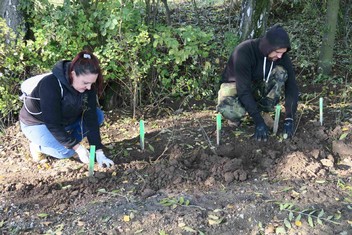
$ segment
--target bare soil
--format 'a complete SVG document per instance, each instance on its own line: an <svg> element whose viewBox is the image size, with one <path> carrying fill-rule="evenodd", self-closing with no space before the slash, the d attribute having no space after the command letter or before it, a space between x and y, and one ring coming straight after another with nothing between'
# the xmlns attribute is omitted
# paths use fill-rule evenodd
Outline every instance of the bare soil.
<svg viewBox="0 0 352 235"><path fill-rule="evenodd" d="M216 145L215 105L197 102L170 103L149 112L153 114L145 117L145 150L141 149L139 134L139 121L131 119L131 115L118 110L106 113L106 121L100 130L110 156L116 165L109 169L96 166L93 178L88 176L88 167L75 159L58 160L47 156L48 163L34 163L31 159L28 148L28 142L20 131L18 123L8 128L1 137L0 150L0 234L281 234L352 234L352 154L351 135L352 123L350 105L341 106L336 97L325 97L323 126L319 121L318 96L307 101L301 101L296 119L297 129L294 138L286 141L281 137L283 117L281 117L278 135L271 135L268 142L256 142L251 137L255 127L248 117L238 128L231 127L224 121L222 126L220 144Z"/></svg>

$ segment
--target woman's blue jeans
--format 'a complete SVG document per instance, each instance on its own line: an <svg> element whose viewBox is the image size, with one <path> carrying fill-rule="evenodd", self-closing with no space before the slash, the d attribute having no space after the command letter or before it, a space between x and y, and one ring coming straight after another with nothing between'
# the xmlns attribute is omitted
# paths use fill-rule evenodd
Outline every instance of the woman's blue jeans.
<svg viewBox="0 0 352 235"><path fill-rule="evenodd" d="M74 149L69 149L64 146L60 143L55 138L48 129L45 124L35 125L27 125L20 121L21 129L24 134L29 140L31 142L39 146L39 151L45 154L59 159L68 158L72 157L75 153ZM85 125L84 120L81 126L81 117L79 119L65 128L65 130L71 134L75 138L80 142L86 136ZM101 109L97 108L97 112L99 127L103 123L104 119L104 114Z"/></svg>

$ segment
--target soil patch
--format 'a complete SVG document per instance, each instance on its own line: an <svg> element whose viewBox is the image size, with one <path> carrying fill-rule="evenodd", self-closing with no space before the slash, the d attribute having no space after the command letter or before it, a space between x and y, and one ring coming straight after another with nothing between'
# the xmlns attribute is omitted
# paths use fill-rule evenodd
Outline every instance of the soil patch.
<svg viewBox="0 0 352 235"><path fill-rule="evenodd" d="M255 128L249 118L238 128L229 127L225 121L221 132L221 144L216 146L215 107L200 103L172 109L168 106L168 115L145 118L145 150L141 150L139 139L139 122L120 111L109 112L102 130L103 140L111 157L116 164L110 169L96 167L94 177L88 177L88 168L76 159L58 160L48 157L48 163L37 164L31 161L28 149L28 143L20 131L18 124L8 128L1 138L0 153L0 202L0 234L277 234L284 230L289 234L352 234L351 222L352 196L351 176L352 168L351 137L351 119L343 119L337 123L335 109L326 107L323 127L317 120L317 106L310 104L300 104L297 120L297 130L292 140L285 140L279 135L271 135L267 143L257 142L250 137Z"/></svg>

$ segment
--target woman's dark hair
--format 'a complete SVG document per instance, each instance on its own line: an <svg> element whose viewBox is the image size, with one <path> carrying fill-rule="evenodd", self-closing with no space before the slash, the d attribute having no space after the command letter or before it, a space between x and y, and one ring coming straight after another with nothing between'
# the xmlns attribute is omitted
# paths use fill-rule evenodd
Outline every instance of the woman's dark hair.
<svg viewBox="0 0 352 235"><path fill-rule="evenodd" d="M72 77L71 72L73 71L75 72L77 76L84 74L98 74L97 80L96 81L94 85L93 83L93 88L95 88L99 96L100 95L101 95L103 87L103 79L101 69L99 63L99 61L96 56L92 53L84 50L77 54L70 64L69 72L70 82L72 85Z"/></svg>

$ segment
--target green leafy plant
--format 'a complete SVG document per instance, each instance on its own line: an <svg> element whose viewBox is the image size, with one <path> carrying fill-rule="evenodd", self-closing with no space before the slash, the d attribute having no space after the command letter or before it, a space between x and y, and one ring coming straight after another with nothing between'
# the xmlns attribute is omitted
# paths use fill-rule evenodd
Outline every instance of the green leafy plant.
<svg viewBox="0 0 352 235"><path fill-rule="evenodd" d="M169 206L173 209L177 207L178 206L188 206L190 203L190 201L185 199L184 197L179 197L181 198L176 199L178 198L165 198L160 201L159 204L161 204L161 205L169 207Z"/></svg>
<svg viewBox="0 0 352 235"><path fill-rule="evenodd" d="M112 0L102 1L87 5L80 1L64 1L64 5L52 5L48 1L29 3L24 0L20 8L27 13L32 24L33 38L26 41L25 56L27 58L26 65L32 65L31 71L38 71L50 69L57 60L64 59L71 59L76 53L84 48L92 49L100 60L105 78L123 102L135 107L144 104L153 103L162 96L182 96L186 94L192 94L197 98L208 97L214 94L214 77L215 68L212 63L207 59L212 48L211 43L212 34L192 26L170 27L159 24L153 25L147 25L144 21L144 5L140 2L127 2L123 4ZM105 93L107 101L114 95Z"/></svg>
<svg viewBox="0 0 352 235"><path fill-rule="evenodd" d="M337 221L341 218L341 214L338 210L334 215L327 215L325 211L322 209L316 209L312 208L308 209L304 209L302 210L293 204L291 203L279 203L280 211L285 211L289 213L287 218L283 219L284 226L289 229L293 227L292 223L297 226L300 227L302 224L302 219L306 218L306 220L311 227L313 227L317 225L323 225L323 222L327 222L339 225L340 223Z"/></svg>
<svg viewBox="0 0 352 235"><path fill-rule="evenodd" d="M160 230L159 233L159 235L168 235L168 233L163 230Z"/></svg>
<svg viewBox="0 0 352 235"><path fill-rule="evenodd" d="M348 202L348 209L352 210L352 185L347 184L346 182L341 179L338 179L337 184L338 188L342 189L345 193L346 191L347 197L346 196L344 200L347 204Z"/></svg>
<svg viewBox="0 0 352 235"><path fill-rule="evenodd" d="M13 122L21 106L21 102L18 97L18 92L20 80L20 77L24 70L24 67L22 63L23 59L23 55L21 51L24 45L16 41L17 36L7 25L4 19L0 18L0 85L0 127Z"/></svg>

